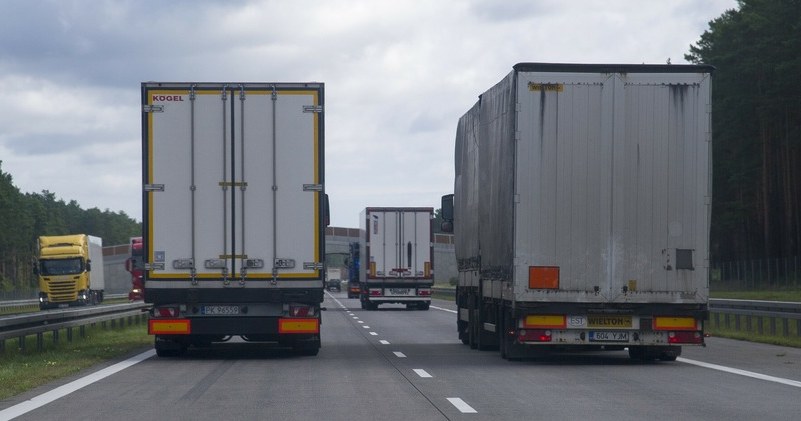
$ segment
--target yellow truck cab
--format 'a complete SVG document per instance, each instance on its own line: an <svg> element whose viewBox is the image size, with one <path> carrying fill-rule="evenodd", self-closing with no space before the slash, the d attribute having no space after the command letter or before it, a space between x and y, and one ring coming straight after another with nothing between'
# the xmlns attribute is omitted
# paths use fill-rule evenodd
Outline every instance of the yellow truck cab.
<svg viewBox="0 0 801 421"><path fill-rule="evenodd" d="M104 279L102 247L102 239L84 234L75 235L49 236L40 236L38 240L38 260L34 270L39 282L39 297L40 309L44 310L50 308L62 306L96 304L103 301Z"/></svg>

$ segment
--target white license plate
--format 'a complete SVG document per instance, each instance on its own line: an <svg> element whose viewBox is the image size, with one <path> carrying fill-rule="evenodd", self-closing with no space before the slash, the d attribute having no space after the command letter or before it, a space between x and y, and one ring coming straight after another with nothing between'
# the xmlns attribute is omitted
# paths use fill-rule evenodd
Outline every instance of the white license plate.
<svg viewBox="0 0 801 421"><path fill-rule="evenodd" d="M201 314L208 315L234 315L239 314L239 306L201 306Z"/></svg>
<svg viewBox="0 0 801 421"><path fill-rule="evenodd" d="M405 296L414 295L414 290L409 288L390 288L388 289L390 297L391 296Z"/></svg>
<svg viewBox="0 0 801 421"><path fill-rule="evenodd" d="M613 331L591 331L589 334L589 340L592 342L629 342L629 332Z"/></svg>

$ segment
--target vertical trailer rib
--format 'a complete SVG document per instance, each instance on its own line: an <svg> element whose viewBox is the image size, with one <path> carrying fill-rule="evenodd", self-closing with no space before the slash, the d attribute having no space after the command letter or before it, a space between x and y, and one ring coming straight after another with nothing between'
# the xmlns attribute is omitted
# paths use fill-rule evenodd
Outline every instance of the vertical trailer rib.
<svg viewBox="0 0 801 421"><path fill-rule="evenodd" d="M190 276L192 285L197 285L196 272L196 187L195 142L195 107L196 91L195 93L196 84L190 85L190 149L190 193L191 197L190 202L190 220L191 228L190 243L191 254L190 252L191 264Z"/></svg>
<svg viewBox="0 0 801 421"><path fill-rule="evenodd" d="M245 175L245 94L244 85L239 84L240 92L240 179L241 213L240 218L241 232L240 255L241 253L240 264L240 285L244 285L247 272L245 262L247 255L245 247L245 234L246 230L245 217L245 193L247 186Z"/></svg>

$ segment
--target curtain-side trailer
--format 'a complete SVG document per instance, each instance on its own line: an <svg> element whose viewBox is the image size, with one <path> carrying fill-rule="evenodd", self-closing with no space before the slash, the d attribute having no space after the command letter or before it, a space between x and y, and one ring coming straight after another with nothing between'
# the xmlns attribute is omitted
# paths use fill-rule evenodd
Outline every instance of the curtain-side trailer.
<svg viewBox="0 0 801 421"><path fill-rule="evenodd" d="M327 222L327 201L324 191L324 85L320 83L172 83L142 82L144 300L153 305L148 332L155 336L155 349L160 356L180 354L190 346L204 346L238 336L247 341L272 342L295 349L300 354L317 355L320 345L320 316L324 279L324 229Z"/></svg>
<svg viewBox="0 0 801 421"><path fill-rule="evenodd" d="M459 273L456 298L458 308L457 329L460 340L474 348L499 348L504 358L518 358L563 349L628 349L631 358L675 360L684 345L704 345L704 322L708 317L708 282L711 187L711 65L615 65L520 63L505 78L480 96L478 101L459 121L456 134L454 195L443 197L444 228L453 228Z"/></svg>

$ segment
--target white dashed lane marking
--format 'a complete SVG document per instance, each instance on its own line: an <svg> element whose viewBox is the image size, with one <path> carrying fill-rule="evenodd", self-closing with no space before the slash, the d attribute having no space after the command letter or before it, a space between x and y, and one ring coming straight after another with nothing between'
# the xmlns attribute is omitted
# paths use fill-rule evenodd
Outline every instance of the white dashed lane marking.
<svg viewBox="0 0 801 421"><path fill-rule="evenodd" d="M454 398L447 398L448 401L457 408L460 412L465 413L477 413L477 411L465 402L460 398L452 397Z"/></svg>
<svg viewBox="0 0 801 421"><path fill-rule="evenodd" d="M413 369L413 370L419 377L424 378L431 378L434 377L425 371L426 370L421 369Z"/></svg>

